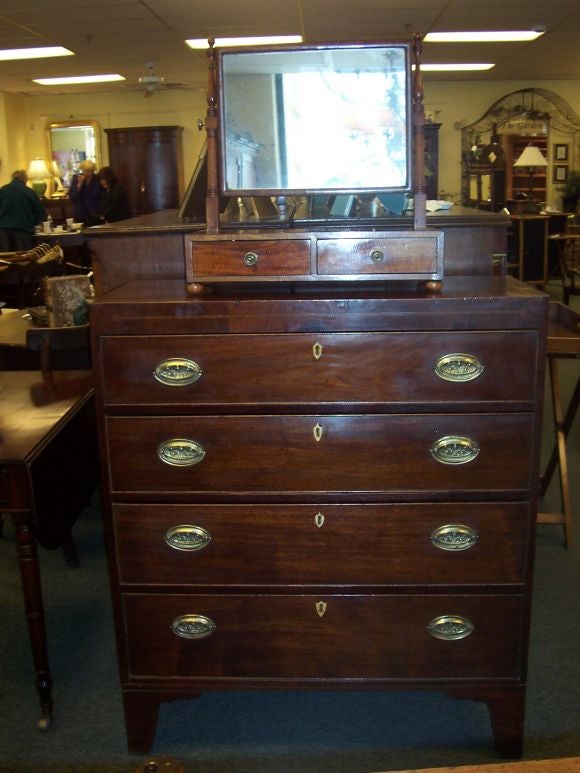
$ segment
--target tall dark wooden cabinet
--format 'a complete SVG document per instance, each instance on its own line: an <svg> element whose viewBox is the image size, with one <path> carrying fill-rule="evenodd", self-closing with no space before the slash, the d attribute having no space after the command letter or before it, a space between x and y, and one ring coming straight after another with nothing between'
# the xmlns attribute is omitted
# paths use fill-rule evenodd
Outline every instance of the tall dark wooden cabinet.
<svg viewBox="0 0 580 773"><path fill-rule="evenodd" d="M183 162L182 139L183 126L149 126L124 128L104 129L107 135L109 162L127 192L132 210L134 215L143 215L167 209L178 209L183 196Z"/></svg>
<svg viewBox="0 0 580 773"><path fill-rule="evenodd" d="M424 128L425 148L425 183L427 199L438 199L438 158L439 136L440 123L426 123Z"/></svg>

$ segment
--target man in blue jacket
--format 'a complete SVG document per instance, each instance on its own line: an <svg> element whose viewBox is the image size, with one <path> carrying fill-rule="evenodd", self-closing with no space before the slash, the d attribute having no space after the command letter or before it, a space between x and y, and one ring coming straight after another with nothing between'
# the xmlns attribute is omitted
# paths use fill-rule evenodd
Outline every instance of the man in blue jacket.
<svg viewBox="0 0 580 773"><path fill-rule="evenodd" d="M35 226L41 223L45 218L45 211L36 193L26 185L28 178L25 170L18 170L12 173L12 181L0 188L0 252L27 251L34 247Z"/></svg>

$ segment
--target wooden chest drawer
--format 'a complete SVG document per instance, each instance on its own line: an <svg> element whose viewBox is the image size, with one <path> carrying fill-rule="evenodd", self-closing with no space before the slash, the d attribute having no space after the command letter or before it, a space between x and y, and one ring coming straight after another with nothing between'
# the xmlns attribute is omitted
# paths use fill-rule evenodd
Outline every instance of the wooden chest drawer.
<svg viewBox="0 0 580 773"><path fill-rule="evenodd" d="M411 415L295 416L109 417L106 421L112 491L129 493L180 492L221 498L225 495L259 497L300 496L347 491L351 501L362 492L381 494L424 493L465 495L483 491L497 498L502 491L529 493L532 483L535 423L533 414Z"/></svg>
<svg viewBox="0 0 580 773"><path fill-rule="evenodd" d="M283 679L430 679L519 678L519 646L525 606L521 597L505 595L397 596L371 595L254 595L244 594L188 595L126 594L122 596L127 626L130 677L157 677L219 679L269 678ZM434 633L453 636L468 633L464 638L442 639L430 634L430 625ZM202 638L187 639L174 632L175 627L182 634L209 634Z"/></svg>
<svg viewBox="0 0 580 773"><path fill-rule="evenodd" d="M102 341L105 399L109 405L171 405L196 406L221 404L258 407L288 403L313 404L334 402L354 404L399 403L407 409L421 403L433 410L437 403L451 403L451 408L469 403L495 404L516 403L532 405L537 393L535 375L538 347L537 334L533 331L512 331L466 332L435 332L250 335L158 336L143 338L124 336L106 338ZM510 354L516 351L529 368L514 368Z"/></svg>
<svg viewBox="0 0 580 773"><path fill-rule="evenodd" d="M310 247L311 243L309 239L268 240L257 240L236 238L231 240L209 241L197 241L193 239L189 242L190 258L188 262L188 272L191 276L198 275L216 277L229 276L239 278L250 278L305 275L310 273Z"/></svg>
<svg viewBox="0 0 580 773"><path fill-rule="evenodd" d="M472 585L523 583L526 563L525 548L528 529L529 505L518 503L433 503L429 504L363 505L154 505L116 504L114 514L120 580L124 584L223 586L313 586L409 584Z"/></svg>
<svg viewBox="0 0 580 773"><path fill-rule="evenodd" d="M359 238L347 238L329 239L319 238L317 248L317 263L319 275L349 275L372 274L409 275L413 276L430 274L441 277L443 272L443 255L442 242L437 232L412 232L389 238L374 237L365 239Z"/></svg>

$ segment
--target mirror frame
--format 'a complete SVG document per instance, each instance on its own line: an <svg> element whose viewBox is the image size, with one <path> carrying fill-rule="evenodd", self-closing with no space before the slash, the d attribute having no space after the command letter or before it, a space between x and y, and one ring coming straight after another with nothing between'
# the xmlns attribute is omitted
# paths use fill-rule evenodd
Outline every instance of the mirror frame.
<svg viewBox="0 0 580 773"><path fill-rule="evenodd" d="M90 119L84 120L73 120L48 123L46 127L46 135L47 157L50 166L52 165L53 155L52 130L56 129L82 127L90 127L93 129L95 138L95 163L98 171L102 165L101 144L101 132L99 122Z"/></svg>
<svg viewBox="0 0 580 773"><path fill-rule="evenodd" d="M423 102L424 92L421 68L422 40L420 34L414 34L411 39L409 74L411 85L411 124L409 128L411 133L410 149L411 157L411 189L414 198L413 217L413 230L426 228L425 142L425 111ZM209 37L207 53L208 71L207 108L205 126L207 137L207 182L206 205L206 234L216 234L220 232L220 224L219 207L221 198L219 194L220 188L219 170L220 162L219 136L220 132L216 55L215 39ZM348 45L343 42L325 45L343 46ZM388 45L389 41L382 41L373 45ZM395 44L402 41L390 41ZM367 45L362 42L356 45Z"/></svg>
<svg viewBox="0 0 580 773"><path fill-rule="evenodd" d="M217 48L217 76L219 140L220 194L227 197L254 196L300 196L346 194L362 195L377 192L410 192L413 188L413 155L412 148L413 108L411 74L411 65L413 57L412 41L374 41L362 44L357 42L343 42L305 43L280 46L248 46ZM299 187L285 186L256 188L246 187L227 187L226 172L228 157L226 124L229 105L226 102L225 63L228 57L239 57L257 55L280 54L323 53L327 51L362 51L396 49L404 53L405 124L404 129L406 151L405 168L406 184L395 186L373 186L369 185L349 186L344 185L315 187Z"/></svg>

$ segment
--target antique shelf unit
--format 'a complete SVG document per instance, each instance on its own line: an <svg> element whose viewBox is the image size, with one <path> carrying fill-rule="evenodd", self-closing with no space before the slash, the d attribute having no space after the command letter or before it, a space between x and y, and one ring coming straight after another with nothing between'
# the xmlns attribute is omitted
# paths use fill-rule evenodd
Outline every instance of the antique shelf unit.
<svg viewBox="0 0 580 773"><path fill-rule="evenodd" d="M494 258L505 235L505 220L487 213L457 216L457 230L434 230L424 216L420 67L412 87L415 161L414 217L366 221L328 218L312 227L284 221L232 225L218 215L219 192L227 194L224 129L216 108L228 93L221 58L219 90L214 90L216 52L209 50L207 226L202 230L177 224L171 216L92 229L88 236L101 292L91 316L104 478L104 512L129 750L145 754L153 742L159 706L163 701L197 696L204 690L305 688L437 690L488 704L498 753L518 757L522 747L547 305L547 297L504 274ZM418 41L403 52L410 79L410 52L418 53ZM126 254L141 255L129 276ZM265 196L258 188L231 195ZM267 142L252 137L253 150ZM249 177L256 185L258 166Z"/></svg>

